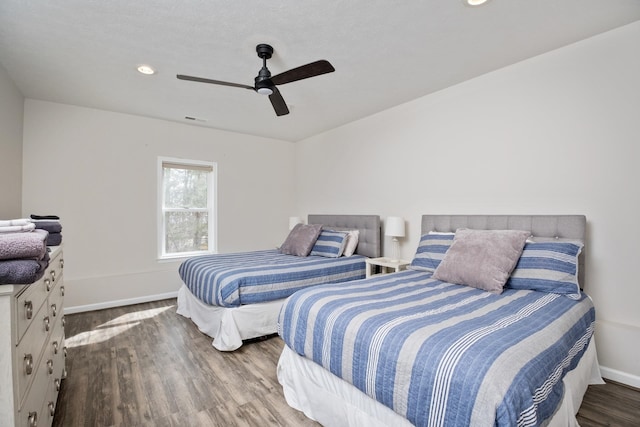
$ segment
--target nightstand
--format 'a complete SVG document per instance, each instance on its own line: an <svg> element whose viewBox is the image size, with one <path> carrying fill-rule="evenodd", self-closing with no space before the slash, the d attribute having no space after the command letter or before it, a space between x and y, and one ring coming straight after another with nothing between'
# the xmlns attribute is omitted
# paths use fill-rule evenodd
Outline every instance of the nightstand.
<svg viewBox="0 0 640 427"><path fill-rule="evenodd" d="M370 277L376 274L372 273L373 266L377 266L380 267L380 273L376 273L378 274L384 274L394 272L398 272L406 269L406 267L412 262L404 260L398 260L392 261L391 259L384 257L378 258L366 258L366 278Z"/></svg>

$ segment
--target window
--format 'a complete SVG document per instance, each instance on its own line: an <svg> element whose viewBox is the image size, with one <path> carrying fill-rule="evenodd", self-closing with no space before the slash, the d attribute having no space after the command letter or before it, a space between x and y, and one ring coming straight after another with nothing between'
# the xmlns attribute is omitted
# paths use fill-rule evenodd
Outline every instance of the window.
<svg viewBox="0 0 640 427"><path fill-rule="evenodd" d="M166 158L159 158L158 166L159 220L159 258L168 258L215 252L216 246L215 225L216 221L215 206L215 178L216 164L211 162Z"/></svg>

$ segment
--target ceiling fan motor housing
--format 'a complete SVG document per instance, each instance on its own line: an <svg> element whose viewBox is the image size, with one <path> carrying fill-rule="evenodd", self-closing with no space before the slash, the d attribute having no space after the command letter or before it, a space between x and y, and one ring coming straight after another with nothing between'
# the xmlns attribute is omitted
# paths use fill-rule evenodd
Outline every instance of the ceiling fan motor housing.
<svg viewBox="0 0 640 427"><path fill-rule="evenodd" d="M266 44L260 44L256 46L256 50L259 57L263 59L263 66L254 80L255 82L255 89L258 93L266 95L271 95L273 92L273 87L275 86L271 80L271 74L266 65L266 60L271 58L274 50L270 45Z"/></svg>
<svg viewBox="0 0 640 427"><path fill-rule="evenodd" d="M263 59L269 59L271 58L274 51L273 47L267 44L257 44L256 49L258 56L259 57Z"/></svg>

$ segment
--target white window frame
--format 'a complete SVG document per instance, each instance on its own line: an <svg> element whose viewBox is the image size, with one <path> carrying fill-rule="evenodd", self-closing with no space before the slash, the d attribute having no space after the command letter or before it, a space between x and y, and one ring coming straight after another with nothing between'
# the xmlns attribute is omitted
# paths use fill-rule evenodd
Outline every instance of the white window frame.
<svg viewBox="0 0 640 427"><path fill-rule="evenodd" d="M157 219L158 241L158 253L157 255L159 260L168 260L178 258L184 258L196 255L210 254L217 253L217 163L208 161L195 160L167 157L158 157L157 166ZM206 211L208 212L208 249L206 250L176 253L166 253L165 250L165 217L164 213L167 211L181 211L181 209L164 209L164 194L163 165L166 163L196 167L211 167L212 171L209 176L208 184L207 205ZM189 209L194 212L197 209Z"/></svg>

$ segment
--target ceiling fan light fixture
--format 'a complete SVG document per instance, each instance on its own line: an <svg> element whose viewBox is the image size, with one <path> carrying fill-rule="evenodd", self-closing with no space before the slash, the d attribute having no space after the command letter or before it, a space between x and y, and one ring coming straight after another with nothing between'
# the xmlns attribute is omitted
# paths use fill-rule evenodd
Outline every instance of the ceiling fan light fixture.
<svg viewBox="0 0 640 427"><path fill-rule="evenodd" d="M257 92L258 93L262 95L269 95L273 94L273 90L271 88L267 87L261 87L256 90Z"/></svg>

